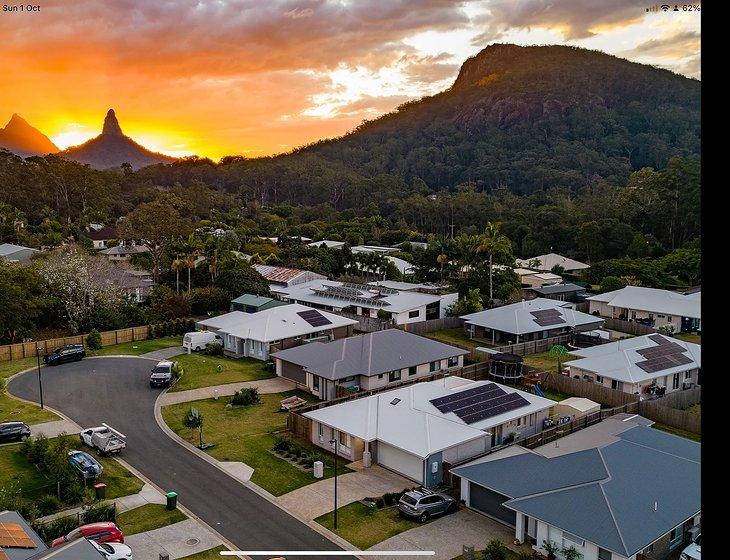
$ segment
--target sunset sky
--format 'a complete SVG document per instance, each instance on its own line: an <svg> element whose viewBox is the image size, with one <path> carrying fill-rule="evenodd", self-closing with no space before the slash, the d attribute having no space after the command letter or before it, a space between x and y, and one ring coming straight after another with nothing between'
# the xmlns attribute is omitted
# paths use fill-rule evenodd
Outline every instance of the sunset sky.
<svg viewBox="0 0 730 560"><path fill-rule="evenodd" d="M281 152L318 139L340 135L408 100L441 91L453 82L463 61L491 43L544 44L570 44L598 50L699 78L700 19L698 13L645 11L652 4L626 0L487 0L459 2L434 0L249 1L137 0L40 0L40 12L0 12L0 128L16 112L50 137L61 149L99 134L106 110L114 108L124 132L151 149L174 155L200 154L215 159L236 153L252 157Z"/></svg>

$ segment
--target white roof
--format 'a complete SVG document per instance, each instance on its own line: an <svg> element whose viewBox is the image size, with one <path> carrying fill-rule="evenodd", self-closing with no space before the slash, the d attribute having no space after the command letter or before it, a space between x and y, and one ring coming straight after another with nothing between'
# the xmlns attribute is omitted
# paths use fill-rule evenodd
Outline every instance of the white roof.
<svg viewBox="0 0 730 560"><path fill-rule="evenodd" d="M545 298L536 298L531 300L515 303L462 316L466 323L475 325L494 330L518 335L566 327L581 327L589 325L597 325L604 323L602 318L577 311L571 308L569 303ZM546 325L538 325L537 318L531 313L555 308L563 322Z"/></svg>
<svg viewBox="0 0 730 560"><path fill-rule="evenodd" d="M668 375L701 367L701 345L691 343L657 334L634 337L578 350L571 350L570 353L581 358L569 361L564 364L589 371L608 378L630 383L640 383ZM685 349L684 355L692 360L691 363L669 367L649 373L635 364L648 360L637 351L657 346L657 337L678 345Z"/></svg>
<svg viewBox="0 0 730 560"><path fill-rule="evenodd" d="M420 308L440 300L442 296L410 291L402 291L385 288L388 293L384 293L375 286L365 284L361 285L346 284L353 290L353 294L357 292L359 299L355 300L345 297L338 297L318 293L314 290L323 290L328 286L336 288L344 286L344 282L325 280L312 280L312 281L290 286L286 288L277 288L277 292L282 298L290 300L333 307L339 309L352 305L374 309L382 309L394 313L400 313Z"/></svg>
<svg viewBox="0 0 730 560"><path fill-rule="evenodd" d="M600 408L600 404L586 398L576 397L569 397L557 403L559 405L568 406L580 412L587 412L596 408Z"/></svg>
<svg viewBox="0 0 730 560"><path fill-rule="evenodd" d="M246 313L239 311L234 311L223 315L200 321L199 325L216 328L221 332L243 339L249 339L264 342L271 342L287 338L295 337L349 325L355 325L357 321L317 309L320 314L331 322L321 326L312 326L297 313L313 309L299 304L288 304L253 313Z"/></svg>
<svg viewBox="0 0 730 560"><path fill-rule="evenodd" d="M428 401L493 382L485 381L476 382L458 377L447 377L436 381L416 383L411 385L307 412L304 416L367 441L382 441L422 458L462 443L483 437L489 433L489 429L507 422L554 406L554 401L502 385L496 384L508 393L518 393L530 403L517 409L468 425L453 412L443 413ZM401 399L395 404L391 404L395 399Z"/></svg>
<svg viewBox="0 0 730 560"><path fill-rule="evenodd" d="M328 248L332 248L336 249L340 248L344 246L345 242L340 241L328 240L322 240L320 241L316 241L306 244L309 246L316 247L320 247L324 244Z"/></svg>
<svg viewBox="0 0 730 560"><path fill-rule="evenodd" d="M414 266L409 262L403 259L389 255L385 257L392 262L400 272L402 275L406 275L410 274L414 272Z"/></svg>
<svg viewBox="0 0 730 560"><path fill-rule="evenodd" d="M390 280L380 280L378 281L374 281L367 283L371 286L381 286L401 291L434 290L438 290L439 286L432 284L418 283L414 283Z"/></svg>
<svg viewBox="0 0 730 560"><path fill-rule="evenodd" d="M701 301L700 292L688 295L661 289L633 286L627 286L621 289L592 296L586 299L590 301L604 302L611 307L622 308L692 318L701 318Z"/></svg>
<svg viewBox="0 0 730 560"><path fill-rule="evenodd" d="M561 266L566 271L581 270L591 268L588 264L553 253L549 253L535 257L524 259L517 259L517 264L524 267L528 267L530 262L536 259L540 261L540 263L536 268L539 270L550 271L557 265Z"/></svg>
<svg viewBox="0 0 730 560"><path fill-rule="evenodd" d="M401 250L397 247L392 247L369 245L359 245L351 247L351 251L353 254L358 253L383 253L383 254L399 252Z"/></svg>
<svg viewBox="0 0 730 560"><path fill-rule="evenodd" d="M17 245L9 243L2 243L0 246L0 256L4 256L12 254L17 252L26 250L29 251L38 252L38 249L31 248Z"/></svg>

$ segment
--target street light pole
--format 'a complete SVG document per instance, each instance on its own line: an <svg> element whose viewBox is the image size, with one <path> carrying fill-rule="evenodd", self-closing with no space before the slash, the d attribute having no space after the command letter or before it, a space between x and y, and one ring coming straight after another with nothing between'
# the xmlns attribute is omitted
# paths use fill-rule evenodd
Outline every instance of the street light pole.
<svg viewBox="0 0 730 560"><path fill-rule="evenodd" d="M338 528L338 504L337 481L337 474L338 446L338 441L335 437L335 439L330 440L330 444L333 444L335 449L334 466L334 521L333 526L336 531Z"/></svg>
<svg viewBox="0 0 730 560"><path fill-rule="evenodd" d="M40 404L41 409L44 409L43 395L42 382L41 370L40 357L40 345L36 344L37 356L37 360L38 380L39 384Z"/></svg>

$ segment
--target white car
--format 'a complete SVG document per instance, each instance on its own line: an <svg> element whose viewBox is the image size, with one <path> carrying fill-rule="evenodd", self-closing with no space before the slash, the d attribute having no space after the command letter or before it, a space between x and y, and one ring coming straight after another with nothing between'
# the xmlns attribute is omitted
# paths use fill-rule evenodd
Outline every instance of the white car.
<svg viewBox="0 0 730 560"><path fill-rule="evenodd" d="M214 343L223 345L223 341L222 337L214 332L208 331L195 331L186 333L183 338L183 347L193 351L200 351L207 348L208 344Z"/></svg>
<svg viewBox="0 0 730 560"><path fill-rule="evenodd" d="M701 560L701 535L696 538L694 542L690 543L682 552L680 556L680 560Z"/></svg>
<svg viewBox="0 0 730 560"><path fill-rule="evenodd" d="M109 432L109 428L105 426L99 426L95 427L89 428L82 430L79 434L80 438L83 443L89 446L94 447L92 437L94 433L104 433Z"/></svg>
<svg viewBox="0 0 730 560"><path fill-rule="evenodd" d="M124 544L114 542L102 543L98 543L92 540L88 540L99 552L106 560L133 560L133 554L131 548Z"/></svg>

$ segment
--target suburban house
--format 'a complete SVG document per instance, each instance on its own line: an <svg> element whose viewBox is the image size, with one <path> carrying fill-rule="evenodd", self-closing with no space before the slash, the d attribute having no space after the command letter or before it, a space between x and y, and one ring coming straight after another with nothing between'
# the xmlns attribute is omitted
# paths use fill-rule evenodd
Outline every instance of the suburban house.
<svg viewBox="0 0 730 560"><path fill-rule="evenodd" d="M264 296L260 296L251 294L245 294L232 300L231 303L230 311L239 311L247 313L256 313L276 306L286 305L286 303L276 299Z"/></svg>
<svg viewBox="0 0 730 560"><path fill-rule="evenodd" d="M346 243L341 241L327 240L322 240L320 241L314 241L307 244L308 246L313 247L320 247L324 246L325 248L332 249L341 249Z"/></svg>
<svg viewBox="0 0 730 560"><path fill-rule="evenodd" d="M269 284L271 290L275 292L281 288L286 288L311 281L317 279L325 279L323 275L309 271L284 267L259 264L254 264L253 268L262 275Z"/></svg>
<svg viewBox="0 0 730 560"><path fill-rule="evenodd" d="M583 560L664 560L673 551L675 559L679 548L699 531L701 507L700 482L700 444L650 427L652 422L635 415L620 414L533 450L513 446L452 469L451 473L461 478L461 497L468 507L514 528L517 541L531 543L535 550L545 553L543 543L550 540L561 549L574 548ZM565 558L559 551L556 557Z"/></svg>
<svg viewBox="0 0 730 560"><path fill-rule="evenodd" d="M32 557L40 557L45 551L49 550L45 543L21 515L17 511L0 510L0 528L13 533L16 537L11 543L0 539L0 558L10 560L28 560Z"/></svg>
<svg viewBox="0 0 730 560"><path fill-rule="evenodd" d="M586 288L572 283L560 283L544 286L530 287L523 290L523 292L527 298L532 298L539 297L574 303L579 303L585 300L586 296Z"/></svg>
<svg viewBox="0 0 730 560"><path fill-rule="evenodd" d="M621 289L592 296L587 298L590 313L609 318L615 318L643 323L656 328L666 326L673 327L676 332L692 332L701 330L701 292L697 291L688 295L661 289L633 286L627 286Z"/></svg>
<svg viewBox="0 0 730 560"><path fill-rule="evenodd" d="M117 239L117 233L115 229L107 226L102 226L98 228L90 227L88 231L84 232L82 235L92 241L94 249L106 249L109 241Z"/></svg>
<svg viewBox="0 0 730 560"><path fill-rule="evenodd" d="M701 360L701 346L696 344L658 334L653 334L624 339L614 342L577 350L571 350L571 354L580 358L565 362L570 376L592 381L623 392L645 396L668 393L700 384Z"/></svg>
<svg viewBox="0 0 730 560"><path fill-rule="evenodd" d="M353 327L356 321L337 315L320 311L298 304L291 304L271 308L255 313L234 311L195 323L199 329L217 332L223 336L225 354L232 357L249 357L261 360L268 360L270 353L300 345L311 340L322 339L332 340L352 335Z"/></svg>
<svg viewBox="0 0 730 560"><path fill-rule="evenodd" d="M118 266L111 272L110 281L123 293L137 303L142 303L150 293L155 284L151 272Z"/></svg>
<svg viewBox="0 0 730 560"><path fill-rule="evenodd" d="M33 255L40 252L39 250L23 246L8 243L0 244L0 258L10 263L26 264L30 262Z"/></svg>
<svg viewBox="0 0 730 560"><path fill-rule="evenodd" d="M463 357L468 351L397 329L388 329L325 343L316 342L274 353L270 356L275 360L277 375L294 381L299 385L324 400L337 398L337 386L358 390L369 390L386 386L390 384L417 379L435 373L463 367Z"/></svg>
<svg viewBox="0 0 730 560"><path fill-rule="evenodd" d="M397 247L392 247L369 245L358 245L351 247L352 254L363 253L372 253L385 254L396 253L401 250Z"/></svg>
<svg viewBox="0 0 730 560"><path fill-rule="evenodd" d="M518 275L522 286L526 288L547 286L562 283L563 281L562 276L549 272L541 272L524 268L514 268L514 273Z"/></svg>
<svg viewBox="0 0 730 560"><path fill-rule="evenodd" d="M149 250L145 245L132 244L130 245L120 245L105 249L99 251L99 254L105 255L109 260L116 261L129 261L133 255L149 252Z"/></svg>
<svg viewBox="0 0 730 560"><path fill-rule="evenodd" d="M387 312L390 318L398 325L446 317L446 310L459 298L457 293L441 295L427 294L409 290L405 291L386 287L326 280L313 280L313 281L293 286L287 289L279 289L275 291L282 300L300 303L321 309L337 312L347 312L364 317L377 318L379 311Z"/></svg>
<svg viewBox="0 0 730 560"><path fill-rule="evenodd" d="M465 328L472 338L484 339L493 342L516 343L543 339L573 332L591 331L600 327L605 322L601 318L574 310L569 303L543 298L535 298L462 316Z"/></svg>
<svg viewBox="0 0 730 560"><path fill-rule="evenodd" d="M304 416L311 420L311 439L313 443L326 449L335 450L330 441L336 440L336 452L351 461L363 460L365 467L374 462L428 487L436 486L443 481L443 463L455 463L483 454L492 447L518 440L542 430L543 422L554 402L535 395L487 381L471 381L454 375L439 380L417 383L305 412Z"/></svg>
<svg viewBox="0 0 730 560"><path fill-rule="evenodd" d="M517 259L518 266L548 272L552 271L554 267L559 266L565 272L575 272L591 268L588 264L553 253L550 253L527 259Z"/></svg>

